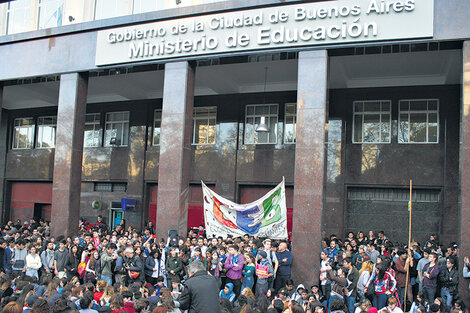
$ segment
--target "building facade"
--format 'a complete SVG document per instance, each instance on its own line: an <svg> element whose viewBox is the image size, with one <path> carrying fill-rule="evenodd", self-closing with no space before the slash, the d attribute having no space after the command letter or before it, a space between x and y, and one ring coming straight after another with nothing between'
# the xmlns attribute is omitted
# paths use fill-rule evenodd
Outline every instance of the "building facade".
<svg viewBox="0 0 470 313"><path fill-rule="evenodd" d="M155 222L159 236L171 229L183 230L204 223L201 180L220 195L243 204L259 198L285 178L288 213L288 227L294 245L295 275L311 282L318 276L313 261L318 259L322 238L331 234L342 236L351 231L383 230L396 241L407 242L409 183L413 180L413 240L424 241L430 233L437 233L445 244L459 242L463 254L470 252L470 220L469 170L470 44L470 0L400 1L260 1L87 0L19 0L0 4L0 101L2 108L0 131L0 163L2 220L38 218L51 219L55 235L74 233L80 215L92 221L101 213L110 225L124 218L127 224L140 227L150 220ZM262 116L268 123L269 133L255 132ZM134 199L136 205L122 212L122 198Z"/></svg>

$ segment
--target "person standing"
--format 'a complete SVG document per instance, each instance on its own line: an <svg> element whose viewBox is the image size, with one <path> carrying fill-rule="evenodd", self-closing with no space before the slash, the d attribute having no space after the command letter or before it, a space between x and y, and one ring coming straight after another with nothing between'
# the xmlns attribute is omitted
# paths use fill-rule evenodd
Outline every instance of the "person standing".
<svg viewBox="0 0 470 313"><path fill-rule="evenodd" d="M227 272L227 283L231 282L234 286L234 291L237 297L240 295L241 287L241 281L243 270L244 263L244 259L243 255L239 254L238 247L237 245L231 245L228 249L229 255L226 260L224 265Z"/></svg>
<svg viewBox="0 0 470 313"><path fill-rule="evenodd" d="M59 278L64 278L66 275L66 265L68 261L68 257L69 257L68 251L66 248L66 242L67 241L63 240L59 243L59 249L55 251L54 258L54 271L55 275Z"/></svg>
<svg viewBox="0 0 470 313"><path fill-rule="evenodd" d="M437 281L439 273L439 268L436 263L437 259L437 254L433 252L429 256L429 263L423 266L423 292L427 301L430 303L433 303L437 288Z"/></svg>
<svg viewBox="0 0 470 313"><path fill-rule="evenodd" d="M432 251L428 248L425 248L423 252L423 257L420 259L419 259L417 267L418 277L419 291L422 291L423 283L423 269L425 265L429 263L429 255L431 252Z"/></svg>
<svg viewBox="0 0 470 313"><path fill-rule="evenodd" d="M46 245L46 250L44 250L41 254L41 259L43 267L43 271L45 274L49 274L53 273L54 269L54 246L53 242L48 242Z"/></svg>
<svg viewBox="0 0 470 313"><path fill-rule="evenodd" d="M276 258L277 258L279 262L279 266L277 276L275 282L275 287L276 291L280 290L281 288L285 287L286 283L291 277L292 257L292 253L287 250L287 243L282 241L279 245L279 250L276 254Z"/></svg>
<svg viewBox="0 0 470 313"><path fill-rule="evenodd" d="M439 280L441 288L441 297L443 298L447 311L450 312L453 303L453 299L456 298L458 291L459 274L456 268L455 269L456 259L453 257L448 257L446 260L446 267L441 270L439 274Z"/></svg>
<svg viewBox="0 0 470 313"><path fill-rule="evenodd" d="M370 259L372 263L376 264L377 262L377 258L378 258L380 254L376 249L376 244L372 241L371 240L367 246L367 251L365 252L366 254Z"/></svg>
<svg viewBox="0 0 470 313"><path fill-rule="evenodd" d="M112 279L113 275L113 271L112 266L113 260L117 260L118 256L119 255L115 254L116 246L114 243L110 243L106 246L106 250L101 256L101 280L105 281L108 285L108 286L112 286L113 281Z"/></svg>
<svg viewBox="0 0 470 313"><path fill-rule="evenodd" d="M357 294L357 286L359 278L359 271L354 267L353 262L351 258L346 258L344 261L344 266L347 271L346 275L349 285L347 286L347 290L346 294L345 294L349 311L350 312L354 312L355 308L354 303L355 305L355 301Z"/></svg>
<svg viewBox="0 0 470 313"><path fill-rule="evenodd" d="M218 291L219 291L217 280L213 277L207 274L207 272L203 264L197 260L188 265L188 269L187 269L189 278L185 281L182 293L179 298L180 310L188 310L188 313L203 313L207 312L216 313L221 313L221 309L219 303ZM240 263L243 267L243 262Z"/></svg>
<svg viewBox="0 0 470 313"><path fill-rule="evenodd" d="M12 271L14 275L22 275L25 271L26 257L28 253L27 249L26 249L24 241L20 240L18 240L16 244L16 246L13 250L12 265Z"/></svg>
<svg viewBox="0 0 470 313"><path fill-rule="evenodd" d="M395 276L397 283L397 289L399 300L402 305L402 309L405 306L404 301L405 290L408 283L406 280L407 278L407 272L410 266L413 266L412 261L412 257L408 257L406 251L401 249L397 252L398 258L395 263L396 274ZM408 293L407 296L408 300L412 301L411 294L411 288L407 288Z"/></svg>
<svg viewBox="0 0 470 313"><path fill-rule="evenodd" d="M30 249L30 253L26 257L26 265L25 267L26 271L26 275L31 277L35 277L39 280L39 276L38 272L39 270L42 266L41 258L40 257L37 253L36 247L32 246Z"/></svg>

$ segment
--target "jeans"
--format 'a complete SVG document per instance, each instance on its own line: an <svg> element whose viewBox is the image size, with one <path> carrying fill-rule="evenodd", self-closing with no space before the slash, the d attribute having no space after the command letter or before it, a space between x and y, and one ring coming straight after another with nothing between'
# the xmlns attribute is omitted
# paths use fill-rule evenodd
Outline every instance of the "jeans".
<svg viewBox="0 0 470 313"><path fill-rule="evenodd" d="M441 297L442 297L447 311L450 312L450 311L452 307L453 296L450 292L448 288L443 287L442 289L441 287Z"/></svg>
<svg viewBox="0 0 470 313"><path fill-rule="evenodd" d="M374 294L373 299L373 307L377 308L377 310L380 310L386 306L387 301L389 297L387 294L383 293L384 294Z"/></svg>
<svg viewBox="0 0 470 313"><path fill-rule="evenodd" d="M401 307L403 310L404 306L404 299L405 291L405 287L397 287L397 291L399 299L400 302L402 307ZM408 300L410 300L409 298Z"/></svg>
<svg viewBox="0 0 470 313"><path fill-rule="evenodd" d="M423 287L422 291L423 291L425 298L428 302L429 303L433 303L434 301L436 290L436 288L429 288Z"/></svg>
<svg viewBox="0 0 470 313"><path fill-rule="evenodd" d="M243 278L245 279L244 280L241 289L242 290L247 287L251 289L253 292L254 278L253 276L247 276Z"/></svg>
<svg viewBox="0 0 470 313"><path fill-rule="evenodd" d="M39 279L38 274L38 270L34 269L30 269L26 270L26 276L33 277L37 277L35 278Z"/></svg>
<svg viewBox="0 0 470 313"><path fill-rule="evenodd" d="M355 301L356 298L353 296L346 296L346 299L348 307L349 312L352 313L355 311L355 305L354 307Z"/></svg>
<svg viewBox="0 0 470 313"><path fill-rule="evenodd" d="M101 280L106 282L109 285L107 286L112 286L112 277L110 276L106 276L102 275L101 278Z"/></svg>

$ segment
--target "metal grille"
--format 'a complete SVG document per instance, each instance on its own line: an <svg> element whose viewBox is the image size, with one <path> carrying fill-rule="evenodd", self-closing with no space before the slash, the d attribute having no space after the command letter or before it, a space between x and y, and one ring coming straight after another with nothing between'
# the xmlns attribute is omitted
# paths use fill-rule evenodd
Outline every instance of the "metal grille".
<svg viewBox="0 0 470 313"><path fill-rule="evenodd" d="M409 201L409 190L400 188L365 188L353 187L348 189L348 200L360 200L383 201ZM440 202L440 190L436 189L415 189L412 194L413 202Z"/></svg>

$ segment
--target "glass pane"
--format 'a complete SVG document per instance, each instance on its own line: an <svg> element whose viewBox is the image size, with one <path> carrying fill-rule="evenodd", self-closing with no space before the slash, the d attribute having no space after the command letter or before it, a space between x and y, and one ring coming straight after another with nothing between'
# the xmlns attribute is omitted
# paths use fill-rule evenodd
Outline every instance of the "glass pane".
<svg viewBox="0 0 470 313"><path fill-rule="evenodd" d="M277 111L278 108L277 105L274 105L270 106L270 114L274 115L273 114L277 115L278 112Z"/></svg>
<svg viewBox="0 0 470 313"><path fill-rule="evenodd" d="M384 112L390 112L390 102L382 102L382 106L381 111Z"/></svg>
<svg viewBox="0 0 470 313"><path fill-rule="evenodd" d="M207 135L208 129L207 121L203 120L196 120L195 123L195 142L193 143L200 144L205 144L207 139Z"/></svg>
<svg viewBox="0 0 470 313"><path fill-rule="evenodd" d="M364 112L380 112L380 102L376 101L372 102L368 102L364 103Z"/></svg>
<svg viewBox="0 0 470 313"><path fill-rule="evenodd" d="M86 114L85 122L88 123L100 122L99 121L99 115L101 114L97 114L91 113L93 114Z"/></svg>
<svg viewBox="0 0 470 313"><path fill-rule="evenodd" d="M249 123L245 124L245 144L251 144L255 143L255 133L256 135L255 129L255 125L253 124L247 124Z"/></svg>
<svg viewBox="0 0 470 313"><path fill-rule="evenodd" d="M428 122L431 123L437 123L437 114L435 113L430 113L428 116Z"/></svg>
<svg viewBox="0 0 470 313"><path fill-rule="evenodd" d="M286 116L287 114L294 115L296 114L296 105L294 104L287 104L286 107Z"/></svg>
<svg viewBox="0 0 470 313"><path fill-rule="evenodd" d="M361 102L356 102L354 105L354 112L363 112L363 103Z"/></svg>
<svg viewBox="0 0 470 313"><path fill-rule="evenodd" d="M425 100L415 100L410 102L410 110L413 111L426 111L427 109L427 101Z"/></svg>
<svg viewBox="0 0 470 313"><path fill-rule="evenodd" d="M28 128L20 128L19 130L18 143L17 147L20 148L28 148L30 139L28 135L29 135Z"/></svg>
<svg viewBox="0 0 470 313"><path fill-rule="evenodd" d="M124 5L125 1L117 0L96 0L95 19L100 19L109 18L117 16L123 15L124 11Z"/></svg>
<svg viewBox="0 0 470 313"><path fill-rule="evenodd" d="M254 107L252 106L248 106L247 109L247 115L254 115Z"/></svg>
<svg viewBox="0 0 470 313"><path fill-rule="evenodd" d="M436 123L429 123L428 128L428 142L437 143L438 141L438 124Z"/></svg>
<svg viewBox="0 0 470 313"><path fill-rule="evenodd" d="M362 143L362 115L355 115L354 120L354 142L360 143L361 141Z"/></svg>
<svg viewBox="0 0 470 313"><path fill-rule="evenodd" d="M277 117L271 117L269 120L269 125L270 129L269 134L269 143L277 143Z"/></svg>
<svg viewBox="0 0 470 313"><path fill-rule="evenodd" d="M129 128L129 123L124 123L122 124L123 130L123 137L121 143L121 145L126 146L128 145Z"/></svg>
<svg viewBox="0 0 470 313"><path fill-rule="evenodd" d="M40 126L38 130L38 146L44 148L51 148L55 146L55 127L53 126Z"/></svg>
<svg viewBox="0 0 470 313"><path fill-rule="evenodd" d="M293 123L287 123L285 124L284 133L284 139L285 143L294 143L295 135L295 128Z"/></svg>
<svg viewBox="0 0 470 313"><path fill-rule="evenodd" d="M249 124L254 124L254 118L250 117L249 116L246 120L246 123Z"/></svg>
<svg viewBox="0 0 470 313"><path fill-rule="evenodd" d="M375 143L380 142L380 116L378 115L364 115L364 126L363 124L364 131L364 135L363 142Z"/></svg>
<svg viewBox="0 0 470 313"><path fill-rule="evenodd" d="M405 143L409 141L409 134L408 115L406 114L401 114L400 117L399 126L398 141L401 143Z"/></svg>
<svg viewBox="0 0 470 313"><path fill-rule="evenodd" d="M208 130L208 144L215 144L215 139L216 129L215 122L214 124L210 123Z"/></svg>
<svg viewBox="0 0 470 313"><path fill-rule="evenodd" d="M11 34L23 32L30 30L29 28L30 18L30 8L31 0L17 0L9 2L8 20L8 24L7 33Z"/></svg>
<svg viewBox="0 0 470 313"><path fill-rule="evenodd" d="M63 0L40 0L39 17L39 29L55 27L63 25L62 24L63 4Z"/></svg>
<svg viewBox="0 0 470 313"><path fill-rule="evenodd" d="M400 111L409 111L409 101L400 101Z"/></svg>
<svg viewBox="0 0 470 313"><path fill-rule="evenodd" d="M410 114L410 142L426 142L426 114L422 113L424 114L418 113L420 114Z"/></svg>
<svg viewBox="0 0 470 313"><path fill-rule="evenodd" d="M153 135L153 145L159 145L160 143L160 135L161 131L160 128L154 128Z"/></svg>
<svg viewBox="0 0 470 313"><path fill-rule="evenodd" d="M428 103L428 110L437 110L438 108L438 101L436 100L430 100Z"/></svg>
<svg viewBox="0 0 470 313"><path fill-rule="evenodd" d="M381 132L381 142L385 142L386 143L390 142L390 116L388 115L382 115Z"/></svg>
<svg viewBox="0 0 470 313"><path fill-rule="evenodd" d="M157 9L156 2L158 1L154 0L134 0L134 5L133 12L134 14L146 12L154 11Z"/></svg>

